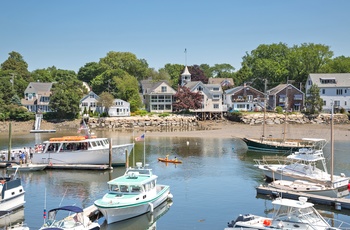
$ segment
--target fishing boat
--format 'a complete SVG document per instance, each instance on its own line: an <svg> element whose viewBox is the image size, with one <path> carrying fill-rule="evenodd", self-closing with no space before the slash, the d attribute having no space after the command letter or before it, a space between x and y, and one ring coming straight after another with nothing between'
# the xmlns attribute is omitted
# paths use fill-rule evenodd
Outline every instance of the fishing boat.
<svg viewBox="0 0 350 230"><path fill-rule="evenodd" d="M23 164L13 164L13 163L6 167L7 172L8 171L17 171L15 170L21 171L25 171L23 172L30 171L40 171L45 169L48 165L46 164L35 164L31 163Z"/></svg>
<svg viewBox="0 0 350 230"><path fill-rule="evenodd" d="M40 230L48 230L52 229L58 230L56 229L65 230L98 230L100 229L100 225L96 222L92 222L88 217L84 215L84 211L82 208L75 206L64 206L52 209L48 212L48 216ZM58 212L65 212L69 214L63 219L56 219Z"/></svg>
<svg viewBox="0 0 350 230"><path fill-rule="evenodd" d="M94 204L104 216L108 224L132 218L143 214L149 212L153 213L155 208L162 204L165 200L173 198L170 192L170 187L167 185L161 185L157 184L157 176L153 174L152 170L146 166L142 166L142 162L137 162L135 168L131 167L126 170L125 174L108 182L107 181L109 190L102 198L95 201Z"/></svg>
<svg viewBox="0 0 350 230"><path fill-rule="evenodd" d="M263 173L267 179L271 181L276 180L284 180L293 181L297 179L309 181L315 183L319 183L330 187L337 188L339 191L347 189L349 183L349 179L343 172L339 175L332 175L328 173L326 162L323 151L323 147L327 144L325 139L309 139L309 141L315 141L314 148L303 148L296 152L292 154L288 155L284 162L276 161L277 157L268 159L264 157L261 159L255 159L256 165ZM321 165L321 168L318 168L318 165Z"/></svg>
<svg viewBox="0 0 350 230"><path fill-rule="evenodd" d="M294 200L283 198L278 198L271 203L277 206L276 211L272 218L250 214L240 215L234 220L228 223L226 230L235 229L257 229L261 230L268 229L298 229L302 230L311 229L317 230L340 229L349 229L350 224L338 220L332 219L326 219L320 215L320 213L314 208L312 203L308 202L306 197L299 197L299 200ZM339 227L335 227L336 224Z"/></svg>
<svg viewBox="0 0 350 230"><path fill-rule="evenodd" d="M177 159L177 157L176 157L173 159L169 159L167 155L165 158L158 158L158 161L163 162L169 163L180 164L182 163L182 161Z"/></svg>
<svg viewBox="0 0 350 230"><path fill-rule="evenodd" d="M20 178L16 178L17 172L17 170L14 174L14 175L2 177L0 177L0 203L1 211L12 211L21 207L25 204L24 196L25 192L23 187L21 183L21 179Z"/></svg>
<svg viewBox="0 0 350 230"><path fill-rule="evenodd" d="M34 154L31 162L37 164L48 164L52 165L57 164L77 164L98 165L109 164L111 159L111 164L116 166L121 165L125 165L126 159L134 146L134 143L115 145L111 144L108 138L99 138L91 134L87 126L85 125L79 130L85 130L85 135L75 136L67 136L51 138L43 143Z"/></svg>

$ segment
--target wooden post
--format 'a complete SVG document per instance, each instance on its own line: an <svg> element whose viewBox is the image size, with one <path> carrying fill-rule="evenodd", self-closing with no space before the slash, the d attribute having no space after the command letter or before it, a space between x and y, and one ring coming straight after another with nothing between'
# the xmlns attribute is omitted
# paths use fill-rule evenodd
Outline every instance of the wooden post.
<svg viewBox="0 0 350 230"><path fill-rule="evenodd" d="M110 137L109 144L109 169L112 169L112 140Z"/></svg>
<svg viewBox="0 0 350 230"><path fill-rule="evenodd" d="M9 162L11 158L11 154L12 140L12 124L10 121L9 126L9 137L8 152L8 160Z"/></svg>
<svg viewBox="0 0 350 230"><path fill-rule="evenodd" d="M126 156L125 162L125 164L126 170L129 166L129 158L128 151L126 148L125 153L125 158Z"/></svg>

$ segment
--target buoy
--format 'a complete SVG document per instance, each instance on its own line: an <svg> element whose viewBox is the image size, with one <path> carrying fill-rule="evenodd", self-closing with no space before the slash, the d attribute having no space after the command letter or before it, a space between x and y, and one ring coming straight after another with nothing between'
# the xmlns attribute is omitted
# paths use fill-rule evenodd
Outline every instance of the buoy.
<svg viewBox="0 0 350 230"><path fill-rule="evenodd" d="M263 225L266 226L270 226L271 224L271 220L266 219L263 221Z"/></svg>
<svg viewBox="0 0 350 230"><path fill-rule="evenodd" d="M153 213L154 209L153 205L154 204L150 203L149 202L150 212Z"/></svg>

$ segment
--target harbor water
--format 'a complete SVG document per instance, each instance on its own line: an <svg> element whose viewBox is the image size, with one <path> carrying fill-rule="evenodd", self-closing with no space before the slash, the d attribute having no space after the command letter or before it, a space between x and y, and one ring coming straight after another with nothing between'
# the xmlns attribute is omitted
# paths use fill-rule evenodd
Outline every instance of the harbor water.
<svg viewBox="0 0 350 230"><path fill-rule="evenodd" d="M145 142L137 142L129 159L131 165L135 162L143 162L145 153L145 161L158 177L158 183L170 185L173 201L165 204L155 210L153 215L148 214L126 221L110 225L105 224L102 217L99 221L103 229L161 229L168 230L177 229L223 230L227 223L241 214L251 213L266 216L271 216L272 205L268 197L257 195L255 187L264 182L262 174L254 165L254 159L260 159L264 153L246 151L246 146L241 140L233 138L208 138L150 137L146 136ZM19 174L26 192L25 197L26 203L24 209L19 215L23 215L24 222L32 229L39 229L44 221L42 211L65 205L76 205L85 208L93 204L95 200L103 196L107 191L107 181L124 174L124 167L114 167L113 171L73 170L48 170L36 172L23 172ZM49 138L65 135L76 135L76 132L44 133L12 134L12 147L30 147ZM334 174L344 173L350 177L350 159L348 151L350 143L335 141ZM111 131L95 132L96 135L111 138L114 144L131 143L134 135L130 133L119 133ZM314 205L324 215L350 222L350 211L344 209L337 211L332 207ZM158 157L165 157L167 155L171 158L176 157L184 162L181 164L168 164L158 161ZM0 149L6 149L8 145L8 135L0 134ZM328 162L330 162L330 143L323 149ZM1 171L5 174L6 170Z"/></svg>

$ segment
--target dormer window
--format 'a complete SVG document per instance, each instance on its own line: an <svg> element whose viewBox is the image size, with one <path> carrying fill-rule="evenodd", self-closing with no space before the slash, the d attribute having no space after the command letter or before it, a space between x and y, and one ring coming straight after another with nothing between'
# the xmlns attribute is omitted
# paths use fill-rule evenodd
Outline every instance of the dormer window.
<svg viewBox="0 0 350 230"><path fill-rule="evenodd" d="M320 78L320 82L323 84L336 84L336 79L334 78Z"/></svg>

